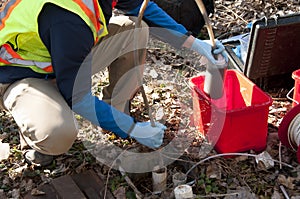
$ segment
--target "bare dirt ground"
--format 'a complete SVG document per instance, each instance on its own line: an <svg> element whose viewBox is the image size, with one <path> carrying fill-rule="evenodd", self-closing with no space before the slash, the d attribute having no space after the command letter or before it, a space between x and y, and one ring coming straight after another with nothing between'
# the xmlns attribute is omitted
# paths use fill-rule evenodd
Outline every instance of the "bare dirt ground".
<svg viewBox="0 0 300 199"><path fill-rule="evenodd" d="M163 121L168 128L164 140L164 147L180 134L189 137L191 141L188 148L168 166L167 190L160 194L153 194L151 174L146 172L143 176L130 174L128 175L138 190L143 194L143 198L174 198L172 179L172 175L178 171L189 174L188 178L196 198L224 198L228 199L235 198L300 198L300 167L294 151L284 146L280 146L277 134L278 127L283 117L291 107L291 101L285 97L289 89L283 85L281 89L264 91L274 99L270 107L268 119L268 136L267 147L264 152L270 155L273 160L265 159L258 161L259 153L251 150L241 155L229 158L219 157L215 150L211 149L197 130L190 126L190 116L193 109L192 104L191 89L188 82L190 78L199 74L204 69L200 62L199 57L189 52L179 51L151 37L149 44L145 74L145 89L156 120ZM130 139L122 140L109 132L104 132L98 127L92 125L81 117L77 117L80 128L78 138L68 153L58 156L53 164L44 168L30 166L25 163L22 154L18 133L18 128L8 112L0 111L0 142L9 144L10 149L8 158L0 161L0 198L21 198L28 193L37 194L37 187L42 184L47 183L52 179L64 175L78 173L93 168L101 178L107 182L106 189L112 192L116 198L135 198L134 190L120 173L94 156L90 146L98 145L102 146L100 151L103 158L114 160L118 155L112 146L117 146L125 150L133 150L141 152L149 152L149 150ZM246 27L249 22L262 17L271 17L275 15L282 15L300 12L299 1L294 0L282 1L243 0L231 1L224 1L216 0L216 12L211 18L216 38L222 39L249 31ZM131 114L139 120L145 120L149 118L140 93L133 100ZM103 78L104 72L93 78L95 94L99 94L103 86L107 84L107 79ZM207 33L204 27L200 38L207 38Z"/></svg>

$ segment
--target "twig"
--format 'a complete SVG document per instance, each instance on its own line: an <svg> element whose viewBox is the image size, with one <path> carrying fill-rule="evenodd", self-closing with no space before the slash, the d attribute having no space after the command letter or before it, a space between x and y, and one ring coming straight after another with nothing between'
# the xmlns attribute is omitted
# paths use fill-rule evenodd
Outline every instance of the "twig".
<svg viewBox="0 0 300 199"><path fill-rule="evenodd" d="M235 20L235 17L234 17L226 12L219 11L220 13L225 15L229 17L233 20ZM230 20L225 18L220 18L220 19L225 20L229 21L227 20Z"/></svg>
<svg viewBox="0 0 300 199"><path fill-rule="evenodd" d="M280 97L275 98L277 97L275 97L271 98L275 101L287 101L289 99L285 97L278 98Z"/></svg>
<svg viewBox="0 0 300 199"><path fill-rule="evenodd" d="M286 199L290 199L290 196L289 198L288 194L285 189L283 185L278 186L280 187L280 191L281 190L283 194Z"/></svg>
<svg viewBox="0 0 300 199"><path fill-rule="evenodd" d="M130 149L130 147L126 149L122 151L123 152L119 154L117 158L115 158L110 167L108 171L107 177L106 180L105 188L104 193L104 199L106 198L108 186L109 176L110 178L110 173L114 165L116 165L116 163L119 164L118 161L119 161L119 157L126 152L127 152L128 149Z"/></svg>
<svg viewBox="0 0 300 199"><path fill-rule="evenodd" d="M241 180L243 184L247 187L250 192L253 192L249 185L248 184L244 179L245 178L241 178L238 174L237 176L240 182Z"/></svg>
<svg viewBox="0 0 300 199"><path fill-rule="evenodd" d="M125 177L125 179L128 184L133 190L135 192L136 196L137 199L141 199L143 198L143 194L139 191L131 180L126 174L124 169L120 166L119 167L119 168L121 175Z"/></svg>
<svg viewBox="0 0 300 199"><path fill-rule="evenodd" d="M115 159L109 169L108 172L106 179L105 187L104 194L103 198L105 199L107 194L108 184L109 179L111 170L112 170L112 168L116 161L116 159Z"/></svg>
<svg viewBox="0 0 300 199"><path fill-rule="evenodd" d="M279 142L279 165L281 170L282 168L282 155L281 151L282 147L281 148L282 144L283 143Z"/></svg>
<svg viewBox="0 0 300 199"><path fill-rule="evenodd" d="M237 196L240 194L237 192L233 192L235 193L222 194L218 194L204 195L206 196L201 195L197 195L193 198L214 198L218 197L233 196Z"/></svg>
<svg viewBox="0 0 300 199"><path fill-rule="evenodd" d="M152 196L153 194L153 192L147 187L142 184L141 183L141 187L148 191L150 193L151 193ZM148 194L147 193L147 195L148 195Z"/></svg>
<svg viewBox="0 0 300 199"><path fill-rule="evenodd" d="M219 5L233 13L236 17L240 19L246 24L248 24L248 22L240 16L237 14L232 10L225 6L221 4Z"/></svg>

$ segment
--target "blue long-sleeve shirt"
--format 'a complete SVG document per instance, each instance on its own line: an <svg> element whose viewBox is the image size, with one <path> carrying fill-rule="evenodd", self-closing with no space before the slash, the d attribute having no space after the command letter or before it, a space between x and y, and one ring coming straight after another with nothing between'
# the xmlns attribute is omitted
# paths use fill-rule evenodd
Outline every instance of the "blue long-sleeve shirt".
<svg viewBox="0 0 300 199"><path fill-rule="evenodd" d="M167 28L167 30L172 30L183 35L188 34L188 31L180 24L179 24L169 16L154 3L150 1L148 7L145 12L144 16L144 20L150 25L148 26L156 27L160 27ZM0 67L0 83L11 83L21 79L30 77L39 78L54 78L56 74L45 75L36 73L30 69L18 67L15 68L2 66L4 67ZM143 1L144 0L119 0L115 8L122 10L130 15L138 15L138 11ZM112 14L112 0L99 0L101 7L107 22L111 18ZM171 43L175 39L178 43L178 39L177 35L173 36L167 36L163 34L165 30L161 29L161 35L165 36L157 36L166 42ZM72 31L65 30L63 34L67 35L71 33ZM180 48L180 43L179 45L175 45ZM181 45L184 40L181 41ZM76 50L75 48L71 50ZM83 30L81 30L83 33L84 36Z"/></svg>
<svg viewBox="0 0 300 199"><path fill-rule="evenodd" d="M85 96L74 104L73 97L73 92L74 84L79 69L84 59L89 53L93 45L93 37L90 30L83 21L76 15L54 5L50 4L44 7L38 19L40 36L51 56L54 73L47 75L36 73L29 68L5 66L0 66L0 83L11 83L21 79L33 77L36 78L56 78L57 85L62 95L66 101L74 111L88 119L92 122L123 137L127 137L127 131L132 128L134 122L133 118L116 110L96 97L91 95L90 90L88 90ZM188 31L181 25L177 23L154 3L150 1L144 14L144 19L151 27L162 27L166 28L167 32L173 34L176 38L178 35L185 35ZM137 15L141 4L143 0L119 0L116 8L122 10L130 15ZM100 0L100 4L106 18L107 22L112 15L111 0ZM90 89L91 82L89 77L86 77L86 88ZM69 21L68 26L62 25L60 20ZM81 42L71 42L81 37ZM172 39L168 41L169 35L164 40L172 43ZM173 46L179 45L178 42Z"/></svg>

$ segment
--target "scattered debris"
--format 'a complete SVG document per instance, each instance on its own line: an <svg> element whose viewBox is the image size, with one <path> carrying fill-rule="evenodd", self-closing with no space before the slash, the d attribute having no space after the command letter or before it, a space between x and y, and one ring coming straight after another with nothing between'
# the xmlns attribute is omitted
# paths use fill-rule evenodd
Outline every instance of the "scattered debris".
<svg viewBox="0 0 300 199"><path fill-rule="evenodd" d="M202 72L205 68L201 64L199 57L193 53L177 50L151 38L147 55L145 71L145 88L149 101L153 107L156 120L164 121L168 128L164 140L164 146L168 145L173 139L179 136L192 137L191 146L185 149L183 153L174 158L174 162L167 167L168 171L167 186L166 190L160 194L154 196L151 175L144 174L142 178L129 178L139 192L147 199L174 197L171 176L177 172L188 173L186 181L192 188L195 195L200 197L223 198L229 199L234 198L297 198L300 194L299 186L300 180L300 169L294 152L282 145L279 159L279 141L276 136L278 127L283 117L291 107L291 102L285 97L288 91L284 89L267 92L273 97L273 103L270 109L268 121L269 127L268 145L266 151L256 156L256 152L249 152L255 159L247 156L225 157L210 159L194 167L199 162L208 157L212 157L217 154L195 128L189 126L192 110L191 91L188 84L189 78ZM111 190L116 198L134 198L136 194L132 185L116 170L110 169L108 165L98 161L102 158L113 160L118 156L118 152L111 145L125 149L134 148L139 152L149 152L149 150L130 139L121 140L110 132L105 132L100 128L94 126L79 116L76 116L80 127L80 131L77 139L68 153L58 156L53 164L46 168L37 168L31 167L24 162L18 136L18 128L8 112L0 111L0 198L20 198L29 193L36 196L43 195L44 191L37 188L38 186L51 183L51 181L65 175L70 175L80 173L92 168L98 171L98 175L108 179L107 189ZM249 31L246 24L258 18L300 12L299 1L246 0L228 1L215 0L216 10L211 20L216 38L222 39ZM145 120L149 119L140 94L133 99L132 115L138 120ZM108 85L107 74L105 70L102 74L97 75L92 79L96 82L94 86L96 95L101 94L101 87ZM208 39L205 27L199 36L204 39ZM283 163L280 167L269 158L278 159ZM96 158L91 154L98 152L102 155ZM103 147L99 149L92 147L100 143ZM287 166L286 164L294 166L292 168ZM96 81L100 78L104 81ZM178 141L177 145L183 144ZM4 1L0 1L1 6Z"/></svg>
<svg viewBox="0 0 300 199"><path fill-rule="evenodd" d="M47 194L43 191L38 190L37 188L33 188L31 191L31 195L34 196L39 196Z"/></svg>
<svg viewBox="0 0 300 199"><path fill-rule="evenodd" d="M259 163L257 164L262 163L264 165L265 169L269 169L273 167L274 167L274 163L273 159L267 151L265 151L261 153L256 156L256 163Z"/></svg>
<svg viewBox="0 0 300 199"><path fill-rule="evenodd" d="M10 147L8 143L4 143L0 142L0 161L7 159L8 159L8 158L10 154Z"/></svg>

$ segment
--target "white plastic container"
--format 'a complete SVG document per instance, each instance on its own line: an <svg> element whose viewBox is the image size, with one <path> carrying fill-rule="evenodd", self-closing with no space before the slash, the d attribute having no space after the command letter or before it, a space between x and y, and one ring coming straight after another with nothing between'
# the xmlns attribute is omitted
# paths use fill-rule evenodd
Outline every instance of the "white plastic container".
<svg viewBox="0 0 300 199"><path fill-rule="evenodd" d="M184 199L193 198L193 194L192 187L188 185L184 184L186 185L180 185L178 186L174 189L175 199Z"/></svg>
<svg viewBox="0 0 300 199"><path fill-rule="evenodd" d="M155 168L154 166L154 171L152 171L153 190L154 193L160 193L166 189L167 177L167 168L165 167L159 168L157 165Z"/></svg>

